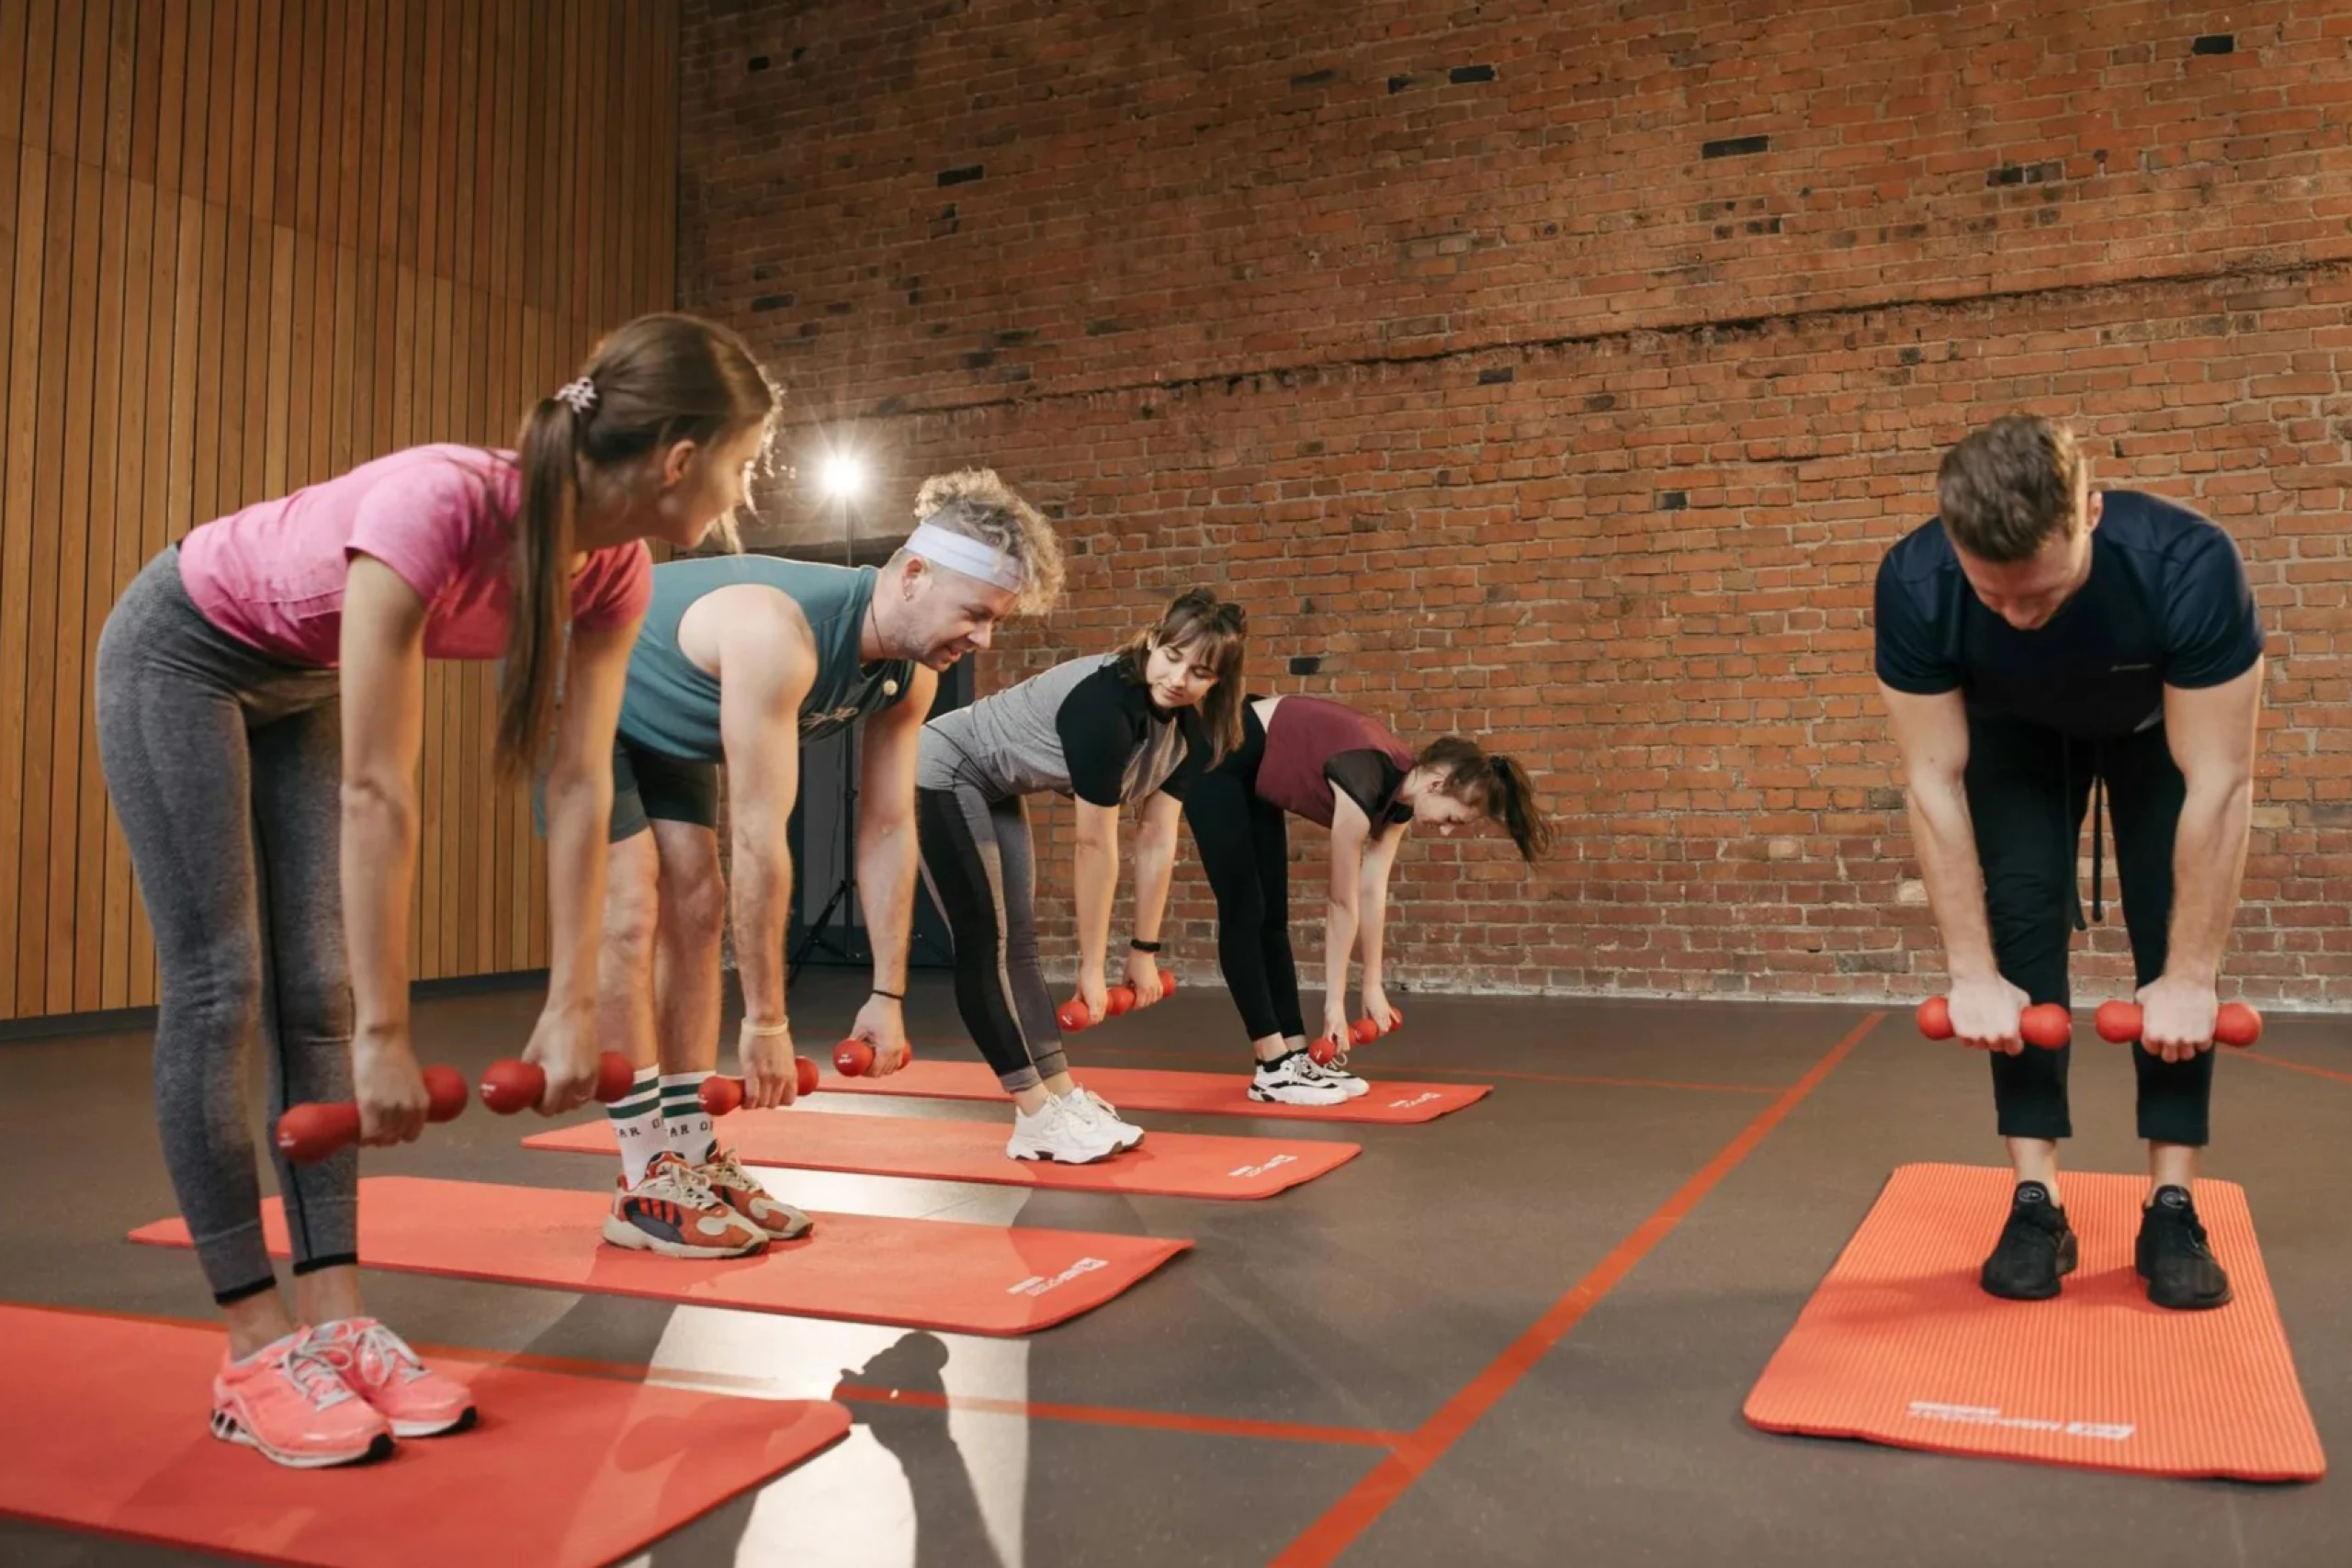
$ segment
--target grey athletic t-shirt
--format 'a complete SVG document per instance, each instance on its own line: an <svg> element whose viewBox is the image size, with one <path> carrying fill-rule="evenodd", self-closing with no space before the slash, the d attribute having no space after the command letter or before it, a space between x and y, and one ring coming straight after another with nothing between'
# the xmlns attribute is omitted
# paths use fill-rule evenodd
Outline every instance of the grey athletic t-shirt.
<svg viewBox="0 0 2352 1568"><path fill-rule="evenodd" d="M1160 791L1181 799L1206 757L1208 745L1195 709L1163 715L1151 705L1148 689L1121 676L1115 656L1091 655L1063 662L1014 686L929 721L922 738L917 785L932 790L969 784L991 799L1051 791L1107 807L1131 805Z"/></svg>

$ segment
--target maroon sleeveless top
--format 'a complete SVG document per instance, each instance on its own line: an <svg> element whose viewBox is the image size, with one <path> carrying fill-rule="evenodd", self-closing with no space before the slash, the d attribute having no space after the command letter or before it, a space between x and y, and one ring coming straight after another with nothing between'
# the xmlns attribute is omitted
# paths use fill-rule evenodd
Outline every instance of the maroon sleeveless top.
<svg viewBox="0 0 2352 1568"><path fill-rule="evenodd" d="M1378 721L1340 703L1302 695L1288 695L1276 705L1270 723L1255 786L1258 796L1328 829L1333 821L1336 790L1344 789L1372 821L1375 836L1391 818L1396 792L1414 758L1401 740Z"/></svg>

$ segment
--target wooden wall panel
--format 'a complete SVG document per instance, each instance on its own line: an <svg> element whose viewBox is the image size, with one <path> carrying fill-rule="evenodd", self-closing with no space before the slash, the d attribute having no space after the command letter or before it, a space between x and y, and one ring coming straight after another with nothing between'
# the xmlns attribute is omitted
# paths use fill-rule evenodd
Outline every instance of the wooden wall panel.
<svg viewBox="0 0 2352 1568"><path fill-rule="evenodd" d="M156 995L153 938L103 790L88 695L105 614L153 554L202 522L405 445L437 440L508 444L526 401L564 379L597 335L629 316L673 303L678 7L661 0L0 0L0 907L14 940L0 943L0 1018L151 1005ZM526 794L495 787L489 768L496 689L490 667L432 666L413 955L420 979L543 964L547 897Z"/></svg>

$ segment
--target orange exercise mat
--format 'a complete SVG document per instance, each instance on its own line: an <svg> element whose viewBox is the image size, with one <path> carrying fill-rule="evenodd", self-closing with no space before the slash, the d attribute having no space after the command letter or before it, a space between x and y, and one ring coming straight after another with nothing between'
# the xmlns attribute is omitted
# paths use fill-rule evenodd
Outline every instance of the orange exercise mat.
<svg viewBox="0 0 2352 1568"><path fill-rule="evenodd" d="M358 1254L364 1267L562 1290L984 1335L1017 1336L1046 1327L1109 1302L1191 1245L1191 1241L912 1219L820 1213L810 1235L741 1259L681 1261L602 1243L598 1229L610 1200L598 1193L389 1176L362 1180ZM186 1247L190 1240L185 1222L173 1217L131 1232L133 1241ZM287 1256L288 1236L276 1199L265 1204L266 1235L273 1254Z"/></svg>
<svg viewBox="0 0 2352 1568"><path fill-rule="evenodd" d="M624 1561L722 1503L787 1471L847 1434L849 1412L833 1402L763 1400L533 1371L437 1353L435 1366L471 1383L481 1416L476 1430L447 1438L403 1440L384 1461L328 1470L290 1471L208 1433L211 1380L226 1343L219 1329L19 1306L0 1306L0 1393L17 1438L0 1467L0 1513L70 1529L271 1562L356 1568L412 1568L420 1563L508 1563L586 1568Z"/></svg>
<svg viewBox="0 0 2352 1568"><path fill-rule="evenodd" d="M2150 1304L2132 1262L2144 1178L2064 1173L2059 1183L2080 1248L2080 1267L2052 1301L2014 1303L1984 1294L1976 1281L2009 1204L2015 1179L2005 1169L1923 1163L1899 1168L1751 1392L1744 1411L1750 1423L1770 1431L1869 1440L1904 1448L2143 1473L2273 1482L2318 1479L2325 1461L2301 1391L2241 1187L2199 1180L2194 1197L2216 1256L2230 1273L2235 1299L2211 1312L2174 1312Z"/></svg>
<svg viewBox="0 0 2352 1568"><path fill-rule="evenodd" d="M1267 1198L1329 1172L1362 1152L1356 1144L1272 1140L1155 1132L1136 1149L1087 1165L1011 1159L1005 1152L1010 1122L788 1111L743 1112L719 1120L719 1136L751 1165L917 1179L968 1181L1054 1190L1235 1200ZM533 1135L524 1145L534 1149L614 1156L617 1143L608 1122L602 1119Z"/></svg>
<svg viewBox="0 0 2352 1568"><path fill-rule="evenodd" d="M1247 1074L1080 1066L1073 1070L1078 1081L1112 1102L1121 1112L1136 1111L1233 1115L1273 1119L1383 1123L1420 1123L1464 1108L1489 1094L1492 1086L1373 1080L1371 1093L1334 1106L1298 1106L1251 1100ZM826 1091L1005 1102L1009 1099L986 1063L917 1060L897 1073L879 1078L824 1078Z"/></svg>

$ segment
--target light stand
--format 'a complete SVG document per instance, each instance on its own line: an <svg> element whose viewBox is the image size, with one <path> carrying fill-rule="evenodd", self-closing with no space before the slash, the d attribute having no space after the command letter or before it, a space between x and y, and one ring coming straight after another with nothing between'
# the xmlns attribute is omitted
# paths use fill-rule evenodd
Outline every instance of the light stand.
<svg viewBox="0 0 2352 1568"><path fill-rule="evenodd" d="M858 962L854 948L853 902L856 895L855 840L857 815L854 725L838 732L842 811L838 834L841 876L818 917L808 925L788 964L787 987L796 981L812 949L822 943L828 953L845 964ZM854 491L855 470L834 468L828 478L842 508L843 526L843 567L854 570L858 511ZM838 910L842 927L838 942L825 940ZM807 822L804 787L803 821Z"/></svg>

